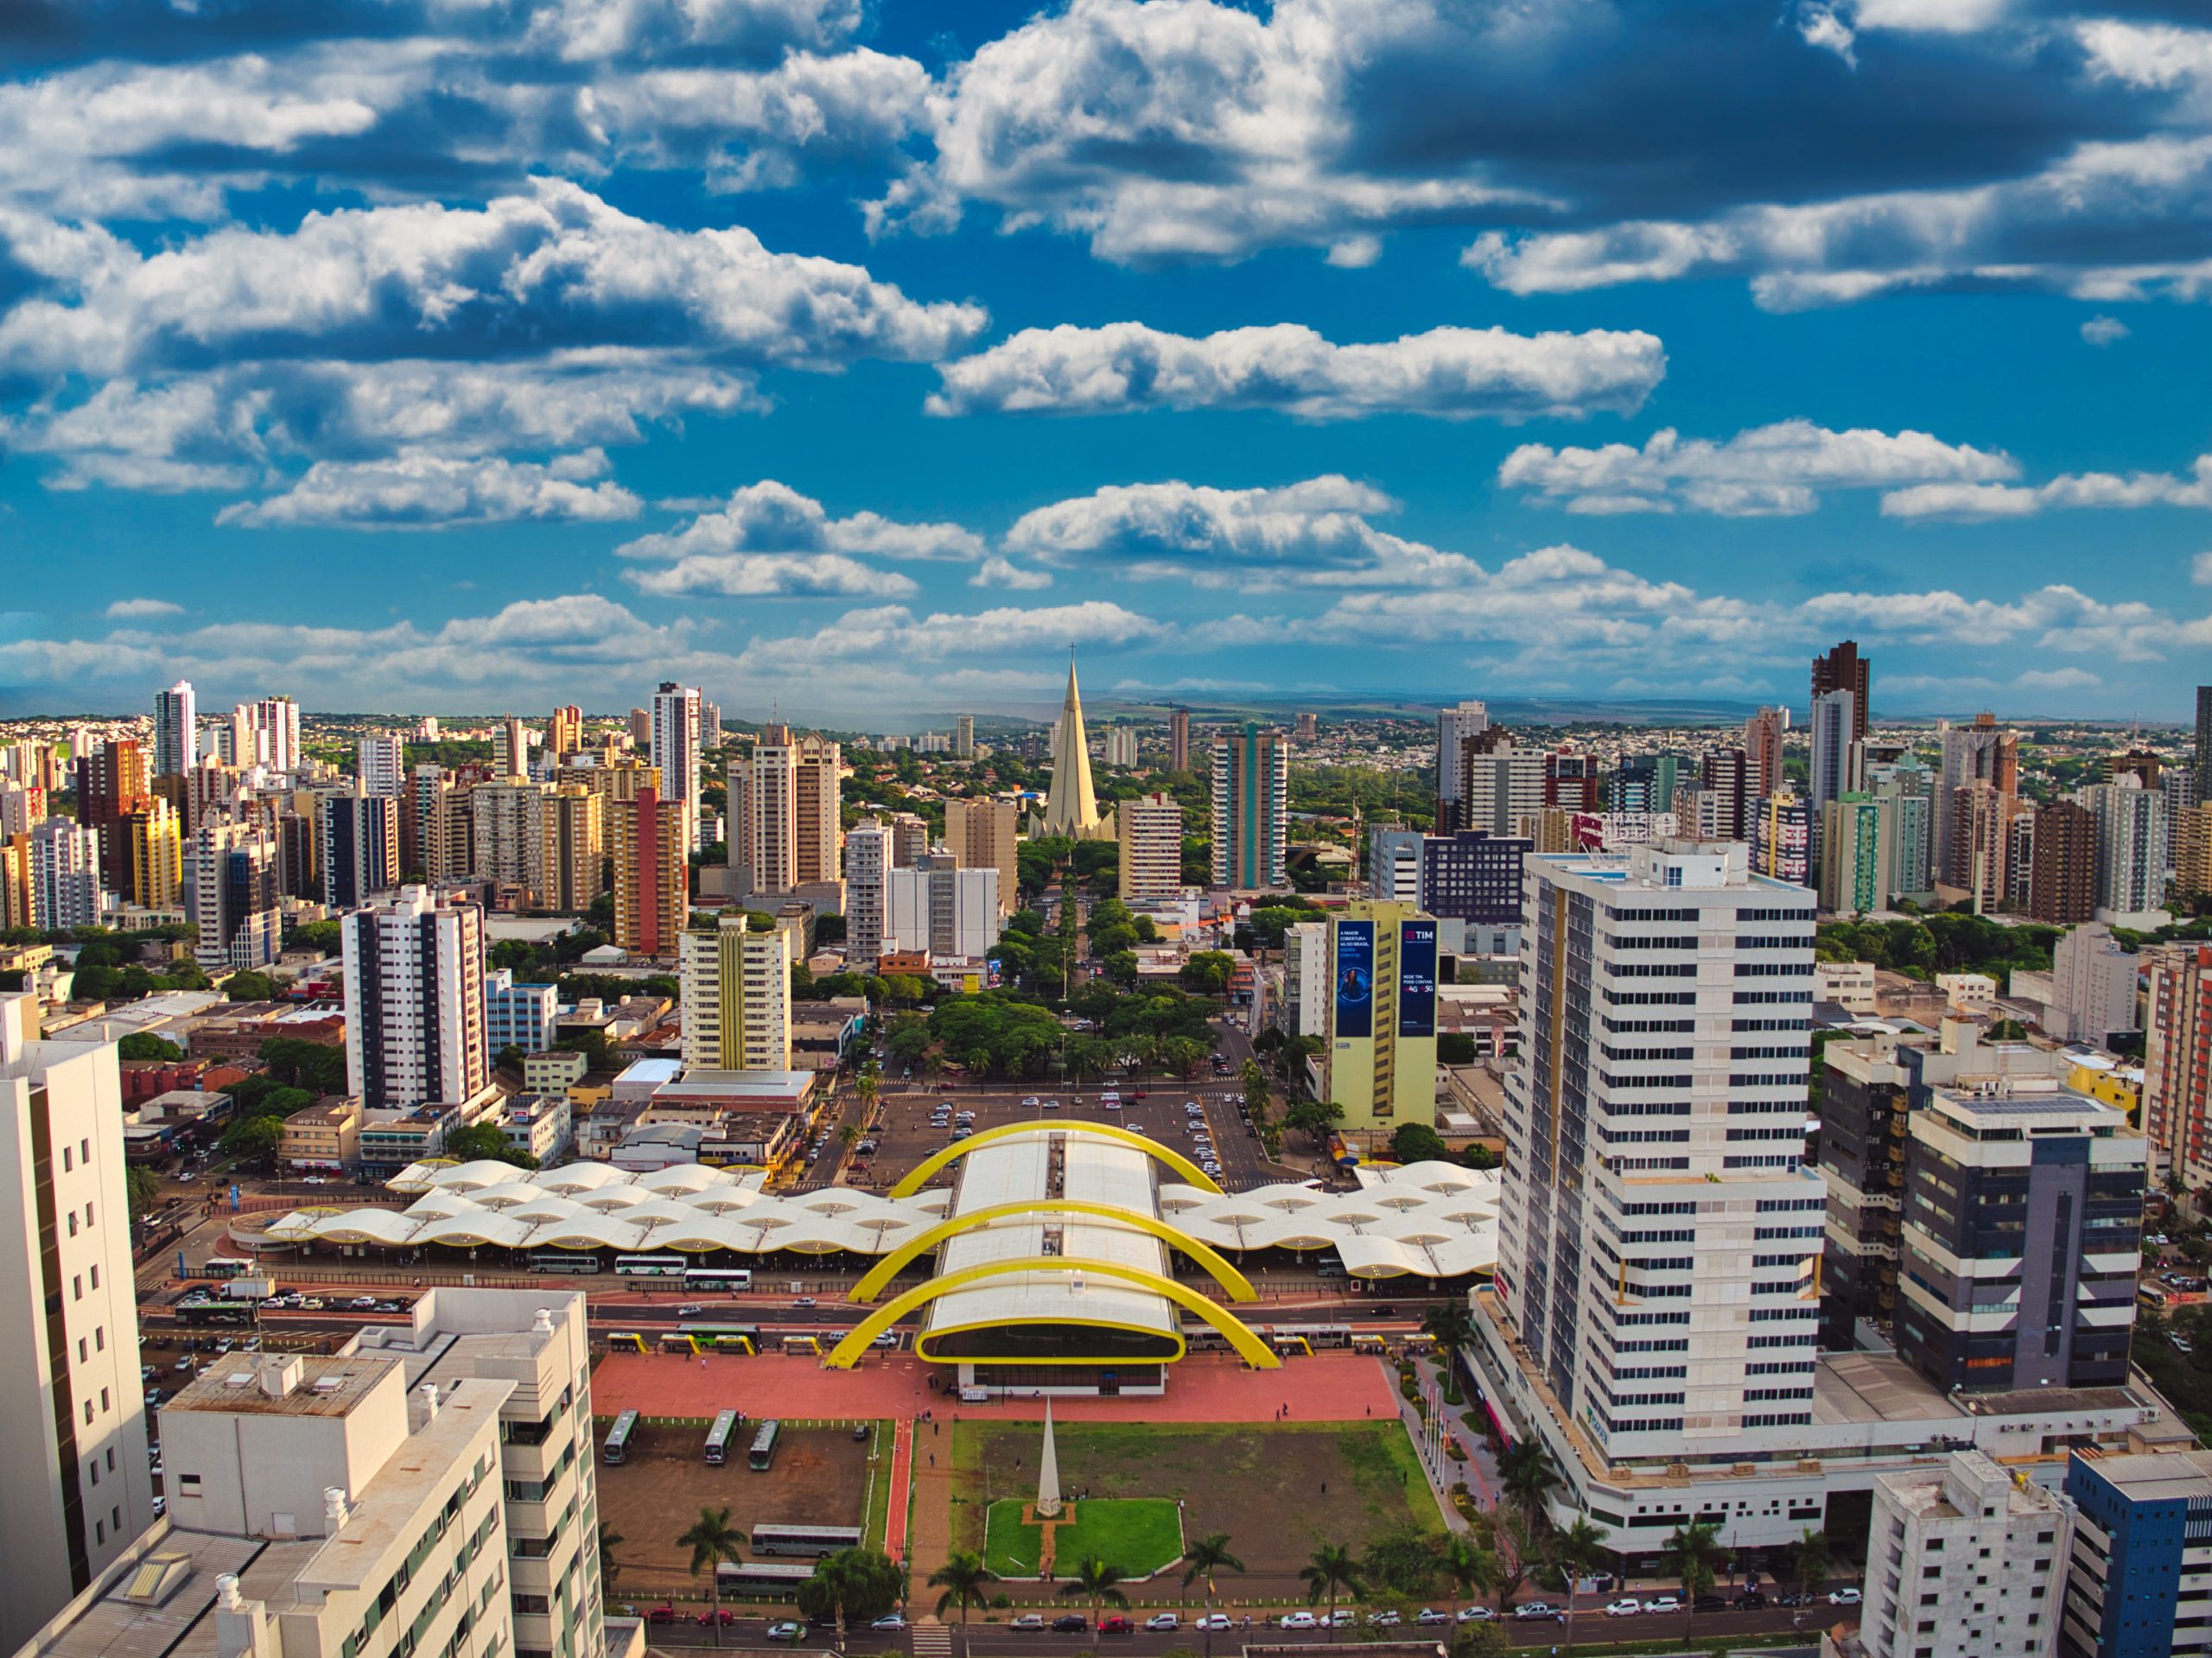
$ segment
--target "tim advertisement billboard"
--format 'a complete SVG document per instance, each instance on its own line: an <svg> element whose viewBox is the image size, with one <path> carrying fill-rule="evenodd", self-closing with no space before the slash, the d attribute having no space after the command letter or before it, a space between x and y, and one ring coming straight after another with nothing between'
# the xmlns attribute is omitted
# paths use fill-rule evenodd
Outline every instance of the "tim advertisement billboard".
<svg viewBox="0 0 2212 1658"><path fill-rule="evenodd" d="M1432 919L1401 923L1398 1035L1404 1038L1430 1038L1435 1034L1437 952L1436 926Z"/></svg>
<svg viewBox="0 0 2212 1658"><path fill-rule="evenodd" d="M1338 1038L1366 1039L1373 1035L1373 999L1374 923L1366 921L1344 921L1338 924L1335 975L1335 1035Z"/></svg>

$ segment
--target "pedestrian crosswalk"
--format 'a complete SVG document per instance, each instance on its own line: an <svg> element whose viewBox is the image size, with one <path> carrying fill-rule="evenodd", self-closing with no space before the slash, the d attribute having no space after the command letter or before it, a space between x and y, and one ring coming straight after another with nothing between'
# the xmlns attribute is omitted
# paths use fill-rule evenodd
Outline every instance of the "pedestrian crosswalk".
<svg viewBox="0 0 2212 1658"><path fill-rule="evenodd" d="M949 1626L938 1622L925 1620L913 1625L912 1630L912 1648L915 1658L950 1658L952 1648L952 1633Z"/></svg>

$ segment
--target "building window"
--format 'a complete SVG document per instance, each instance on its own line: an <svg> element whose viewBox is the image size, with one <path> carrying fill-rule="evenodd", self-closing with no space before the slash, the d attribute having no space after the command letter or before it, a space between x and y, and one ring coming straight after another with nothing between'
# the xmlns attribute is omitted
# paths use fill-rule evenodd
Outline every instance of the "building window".
<svg viewBox="0 0 2212 1658"><path fill-rule="evenodd" d="M104 1388L100 1390L99 1401L99 1408L104 1413L110 1409L110 1393L108 1388Z"/></svg>
<svg viewBox="0 0 2212 1658"><path fill-rule="evenodd" d="M96 1521L96 1543L104 1543L105 1532L105 1521Z"/></svg>
<svg viewBox="0 0 2212 1658"><path fill-rule="evenodd" d="M90 1269L90 1281L92 1288L97 1292L100 1286L99 1268L96 1263Z"/></svg>
<svg viewBox="0 0 2212 1658"><path fill-rule="evenodd" d="M84 1405L84 1412L85 1424L89 1426L93 1420L93 1406L91 1401L87 1400Z"/></svg>
<svg viewBox="0 0 2212 1658"><path fill-rule="evenodd" d="M64 1160L63 1165L65 1172L70 1172L73 1166L73 1152L65 1145L63 1151Z"/></svg>

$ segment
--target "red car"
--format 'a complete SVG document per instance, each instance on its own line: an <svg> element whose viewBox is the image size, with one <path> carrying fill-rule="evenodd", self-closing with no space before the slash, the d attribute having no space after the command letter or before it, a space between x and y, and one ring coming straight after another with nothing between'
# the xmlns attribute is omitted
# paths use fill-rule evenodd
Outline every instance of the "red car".
<svg viewBox="0 0 2212 1658"><path fill-rule="evenodd" d="M680 1616L671 1604L664 1604L647 1609L644 1619L650 1624L671 1623L678 1621Z"/></svg>
<svg viewBox="0 0 2212 1658"><path fill-rule="evenodd" d="M696 1621L700 1626L709 1626L717 1623L723 1627L734 1625L738 1620L735 1613L728 1609L722 1609L697 1615Z"/></svg>
<svg viewBox="0 0 2212 1658"><path fill-rule="evenodd" d="M1101 1635L1126 1635L1133 1633L1135 1625L1128 1617L1118 1613L1102 1617L1098 1628Z"/></svg>

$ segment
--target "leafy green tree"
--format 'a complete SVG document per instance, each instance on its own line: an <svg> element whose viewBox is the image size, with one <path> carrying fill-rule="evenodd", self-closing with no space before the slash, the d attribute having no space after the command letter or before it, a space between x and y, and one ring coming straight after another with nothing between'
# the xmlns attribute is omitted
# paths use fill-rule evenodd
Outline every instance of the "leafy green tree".
<svg viewBox="0 0 2212 1658"><path fill-rule="evenodd" d="M118 1058L126 1061L176 1062L185 1058L184 1050L177 1045L149 1032L134 1032L124 1035L118 1043Z"/></svg>
<svg viewBox="0 0 2212 1658"><path fill-rule="evenodd" d="M1136 983L1140 965L1139 959L1133 950L1122 948L1103 957L1102 965L1109 980L1125 988L1133 988Z"/></svg>
<svg viewBox="0 0 2212 1658"><path fill-rule="evenodd" d="M274 1115L257 1115L234 1121L224 1130L217 1144L223 1155L245 1160L273 1158L283 1137L283 1118Z"/></svg>
<svg viewBox="0 0 2212 1658"><path fill-rule="evenodd" d="M126 1194L129 1213L134 1220L147 1212L159 1197L159 1179L153 1170L142 1165L129 1165L125 1171Z"/></svg>
<svg viewBox="0 0 2212 1658"><path fill-rule="evenodd" d="M1092 1629L1096 1630L1104 1605L1128 1606L1128 1596L1119 1586L1127 1575L1122 1569L1096 1556L1085 1556L1077 1562L1073 1577L1060 1585L1059 1593L1065 1598L1080 1597L1090 1602Z"/></svg>
<svg viewBox="0 0 2212 1658"><path fill-rule="evenodd" d="M1356 1599L1366 1592L1358 1575L1358 1566L1349 1547L1340 1545L1325 1545L1314 1550L1298 1576L1306 1585L1310 1605L1327 1600L1332 1642L1335 1637L1335 1616L1340 1595L1349 1595Z"/></svg>
<svg viewBox="0 0 2212 1658"><path fill-rule="evenodd" d="M342 926L337 920L304 922L295 927L288 936L285 942L289 947L315 950L334 956L342 949Z"/></svg>
<svg viewBox="0 0 2212 1658"><path fill-rule="evenodd" d="M445 1155L463 1161L486 1159L506 1162L522 1169L535 1169L539 1166L537 1157L510 1144L502 1130L492 1122L483 1122L452 1130L446 1137Z"/></svg>
<svg viewBox="0 0 2212 1658"><path fill-rule="evenodd" d="M611 1589L620 1573L620 1566L613 1552L627 1540L602 1518L597 1524L596 1549L602 1589Z"/></svg>
<svg viewBox="0 0 2212 1658"><path fill-rule="evenodd" d="M1448 1149L1440 1136L1428 1125L1417 1122L1405 1122L1394 1130L1391 1143L1393 1156L1402 1165L1433 1160L1446 1160L1449 1156Z"/></svg>
<svg viewBox="0 0 2212 1658"><path fill-rule="evenodd" d="M1229 953L1221 951L1198 951L1188 958L1179 970L1179 981L1186 988L1204 994L1219 995L1226 990L1234 965L1234 959Z"/></svg>
<svg viewBox="0 0 2212 1658"><path fill-rule="evenodd" d="M270 1066L270 1072L286 1085L307 1089L318 1096L345 1093L346 1083L346 1058L343 1046L285 1038L271 1038L260 1044L257 1054Z"/></svg>
<svg viewBox="0 0 2212 1658"><path fill-rule="evenodd" d="M980 1553L972 1551L955 1550L948 1556L945 1563L927 1579L928 1586L943 1591L936 1603L935 1614L941 1621L949 1607L957 1607L961 1617L963 1655L969 1649L969 1614L971 1609L987 1607L986 1585L996 1580L995 1575L988 1570Z"/></svg>
<svg viewBox="0 0 2212 1658"><path fill-rule="evenodd" d="M1301 1100L1291 1105L1284 1115L1285 1126L1305 1133L1319 1150L1324 1144L1328 1135L1344 1117L1344 1107L1332 1101Z"/></svg>
<svg viewBox="0 0 2212 1658"><path fill-rule="evenodd" d="M1191 1037L1177 1036L1164 1039L1161 1042L1160 1054L1161 1060L1180 1077L1186 1079L1195 1076L1205 1061L1210 1051L1209 1044Z"/></svg>
<svg viewBox="0 0 2212 1658"><path fill-rule="evenodd" d="M812 1622L832 1622L849 1637L854 1627L884 1616L895 1608L905 1591L905 1572L899 1564L878 1550L847 1548L818 1561L810 1577L799 1586L797 1598L801 1612Z"/></svg>
<svg viewBox="0 0 2212 1658"><path fill-rule="evenodd" d="M715 1645L720 1646L719 1566L723 1563L741 1564L744 1532L730 1525L730 1508L712 1509L702 1506L696 1521L675 1540L678 1547L690 1548L689 1574L696 1579L703 1569L708 1572L710 1603L710 1624Z"/></svg>
<svg viewBox="0 0 2212 1658"><path fill-rule="evenodd" d="M1360 1569L1367 1585L1395 1598L1425 1598L1434 1588L1439 1566L1436 1535L1408 1525L1399 1527L1370 1541L1363 1556Z"/></svg>
<svg viewBox="0 0 2212 1658"><path fill-rule="evenodd" d="M1475 1037L1466 1032L1450 1032L1438 1033L1438 1063L1448 1066L1465 1066L1475 1064L1478 1057Z"/></svg>
<svg viewBox="0 0 2212 1658"><path fill-rule="evenodd" d="M235 1002L269 1001L281 999L289 989L289 980L254 970L247 970L232 974L225 982L223 988L226 999Z"/></svg>
<svg viewBox="0 0 2212 1658"><path fill-rule="evenodd" d="M1471 1169L1480 1171L1494 1170L1499 1166L1499 1159L1497 1153L1487 1145L1478 1143L1469 1146L1463 1156L1464 1164Z"/></svg>

